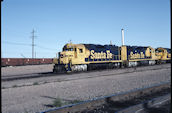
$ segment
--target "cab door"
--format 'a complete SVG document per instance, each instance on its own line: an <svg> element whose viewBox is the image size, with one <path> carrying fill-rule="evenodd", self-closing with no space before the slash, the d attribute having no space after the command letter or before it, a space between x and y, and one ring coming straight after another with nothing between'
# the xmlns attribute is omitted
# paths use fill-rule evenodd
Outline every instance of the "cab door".
<svg viewBox="0 0 172 113"><path fill-rule="evenodd" d="M77 56L78 62L83 63L84 63L85 59L84 61L85 57L85 53L84 55L85 51L85 49L80 47L81 48L77 48Z"/></svg>
<svg viewBox="0 0 172 113"><path fill-rule="evenodd" d="M74 48L74 58L77 58L77 48Z"/></svg>

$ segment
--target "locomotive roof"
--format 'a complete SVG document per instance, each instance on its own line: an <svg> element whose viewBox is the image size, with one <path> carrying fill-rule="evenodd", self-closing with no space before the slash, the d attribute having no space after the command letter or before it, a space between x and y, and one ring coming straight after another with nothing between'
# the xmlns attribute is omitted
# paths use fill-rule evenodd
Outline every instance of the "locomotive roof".
<svg viewBox="0 0 172 113"><path fill-rule="evenodd" d="M118 47L120 46L113 45L109 45L105 44L107 45L94 44L82 44L85 45L87 47L93 46L102 47L113 46ZM126 45L126 47L131 48L145 48L145 49L151 46L132 46Z"/></svg>
<svg viewBox="0 0 172 113"><path fill-rule="evenodd" d="M128 48L147 48L151 46L129 46L127 45Z"/></svg>
<svg viewBox="0 0 172 113"><path fill-rule="evenodd" d="M68 43L66 44L65 44L63 48L71 48L72 46L72 48L77 46L78 47L83 47L83 44L78 44Z"/></svg>
<svg viewBox="0 0 172 113"><path fill-rule="evenodd" d="M119 46L113 45L106 45L94 44L82 44L86 47L93 47L91 46L101 47L101 48L109 46L117 47Z"/></svg>
<svg viewBox="0 0 172 113"><path fill-rule="evenodd" d="M167 50L168 53L171 53L171 48L167 48L160 47L156 48L156 50L161 49L163 49Z"/></svg>
<svg viewBox="0 0 172 113"><path fill-rule="evenodd" d="M83 47L83 45L87 48L116 48L120 46L112 45L108 44L110 45L105 44L107 45L93 44L81 44L83 43L79 44L75 44L69 43L65 45L64 48L72 46L74 47L75 46L79 47L77 46L82 47ZM144 50L148 48L150 48L150 46L133 46L127 45L125 46L129 49L144 49ZM167 52L171 53L171 49L167 48L163 48L167 50Z"/></svg>

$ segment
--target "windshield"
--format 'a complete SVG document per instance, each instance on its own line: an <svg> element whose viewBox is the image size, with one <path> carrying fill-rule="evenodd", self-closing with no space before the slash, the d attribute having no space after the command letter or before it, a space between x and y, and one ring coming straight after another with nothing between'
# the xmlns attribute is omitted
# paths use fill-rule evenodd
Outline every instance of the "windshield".
<svg viewBox="0 0 172 113"><path fill-rule="evenodd" d="M63 51L73 51L73 48L64 48Z"/></svg>

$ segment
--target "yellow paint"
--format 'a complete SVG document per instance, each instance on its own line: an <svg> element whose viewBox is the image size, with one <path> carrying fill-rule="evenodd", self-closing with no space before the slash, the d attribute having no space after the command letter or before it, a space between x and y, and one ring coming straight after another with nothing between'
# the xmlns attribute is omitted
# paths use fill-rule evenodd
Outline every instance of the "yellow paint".
<svg viewBox="0 0 172 113"><path fill-rule="evenodd" d="M141 61L150 60L154 60L150 58L151 59L139 59L129 60L129 62L137 61Z"/></svg>
<svg viewBox="0 0 172 113"><path fill-rule="evenodd" d="M75 44L69 43L65 45L66 52L65 50L61 52L60 53L60 57L58 58L54 58L53 61L54 64L58 64L58 62L61 64L66 64L70 63L71 65L82 64L99 63L117 62L123 62L121 63L126 64L130 61L135 61L152 60L169 60L171 59L171 54L166 52L168 51L167 50L163 48L158 48L155 54L155 49L151 47L148 47L145 52L145 56L142 51L139 55L139 53L135 53L135 55L132 51L129 56L129 60L127 60L127 48L128 47L124 46L119 47L119 54L117 55L113 55L108 49L106 52L100 51L102 52L96 52L93 50L89 51L83 44ZM85 61L85 58L89 58L90 55L91 60L98 59L98 61ZM121 60L111 60L114 58L118 58ZM146 59L144 59L146 57L150 57ZM167 58L167 56L170 57L170 58ZM142 58L144 58L143 59L139 59Z"/></svg>
<svg viewBox="0 0 172 113"><path fill-rule="evenodd" d="M145 56L147 57L151 57L151 52L149 51L151 51L149 47L148 47L145 52Z"/></svg>
<svg viewBox="0 0 172 113"><path fill-rule="evenodd" d="M58 64L58 58L54 58L53 61L54 64Z"/></svg>
<svg viewBox="0 0 172 113"><path fill-rule="evenodd" d="M122 60L106 60L104 61L94 61L86 62L86 64L95 63L111 63L118 62L122 62Z"/></svg>
<svg viewBox="0 0 172 113"><path fill-rule="evenodd" d="M168 54L168 58L171 58L171 54L169 52Z"/></svg>
<svg viewBox="0 0 172 113"><path fill-rule="evenodd" d="M130 52L130 59L136 59L145 58L145 56L142 51L140 54L138 53L133 54L133 52Z"/></svg>
<svg viewBox="0 0 172 113"><path fill-rule="evenodd" d="M118 61L114 60L116 61L111 60L111 59L115 57L115 58L119 57L118 58L122 57L119 55L113 55L110 51L110 50L105 51L107 52L95 52L94 50L90 51L86 48L85 47L83 44L75 44L69 43L65 45L66 49L72 48L72 51L64 51L60 52L61 56L60 58L59 56L59 60L60 64L66 64L70 63L71 65L80 64L98 63L113 62L121 62L121 60ZM101 61L88 61L86 63L85 58L89 58L89 56L90 56L92 60L95 59L102 59ZM58 59L56 58L54 58L53 63L58 64ZM105 60L106 61L102 61L104 58ZM109 60L107 60L108 58Z"/></svg>
<svg viewBox="0 0 172 113"><path fill-rule="evenodd" d="M157 55L158 60L167 60L171 59L171 54L167 52L167 50L163 48L157 48L156 57ZM168 55L169 58L167 58Z"/></svg>
<svg viewBox="0 0 172 113"><path fill-rule="evenodd" d="M121 46L121 60L126 61L127 59L127 50L126 46Z"/></svg>
<svg viewBox="0 0 172 113"><path fill-rule="evenodd" d="M113 54L109 52L111 51L107 50L106 52L100 51L102 52L94 52L94 50L91 50L91 54L90 58L93 59L111 59Z"/></svg>

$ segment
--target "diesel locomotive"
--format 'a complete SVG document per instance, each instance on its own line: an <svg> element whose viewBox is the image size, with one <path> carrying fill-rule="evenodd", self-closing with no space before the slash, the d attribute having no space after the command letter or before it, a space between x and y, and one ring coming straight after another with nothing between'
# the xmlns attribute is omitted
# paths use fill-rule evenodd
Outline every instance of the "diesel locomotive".
<svg viewBox="0 0 172 113"><path fill-rule="evenodd" d="M149 46L150 47L132 46L125 46L125 45L118 47L120 46L110 45L105 45L85 44L76 44L68 43L63 47L63 51L58 53L59 58L55 58L53 59L54 67L53 72L59 73L64 72L83 71L99 69L110 68L126 67L130 67L144 65L151 65L164 63L172 61L171 60L171 50L167 48L159 48L155 49Z"/></svg>
<svg viewBox="0 0 172 113"><path fill-rule="evenodd" d="M53 72L58 73L72 72L81 71L93 70L100 69L114 68L125 67L131 67L145 65L151 65L164 63L169 62L171 62L171 49L166 48L162 48L160 47L155 49L149 46L148 47L136 46L127 46L123 44L122 46L109 45L105 45L85 44L79 44L67 43L63 48L62 52L59 52L57 57L53 59L54 67Z"/></svg>

